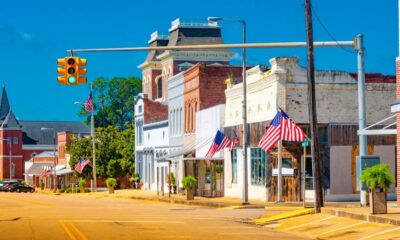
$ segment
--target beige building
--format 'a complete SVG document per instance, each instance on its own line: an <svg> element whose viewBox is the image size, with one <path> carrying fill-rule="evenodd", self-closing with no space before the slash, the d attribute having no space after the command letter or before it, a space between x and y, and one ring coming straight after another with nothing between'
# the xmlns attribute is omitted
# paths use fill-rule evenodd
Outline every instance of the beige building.
<svg viewBox="0 0 400 240"><path fill-rule="evenodd" d="M277 158L276 149L266 154L258 148L258 143L267 126L274 116L278 107L282 108L296 122L308 133L307 73L305 68L299 66L297 58L277 57L270 60L270 68L257 66L247 71L247 106L247 116L250 127L250 145L248 151L248 172L249 194L250 199L276 200L276 176ZM324 178L326 191L328 199L354 199L358 197L355 181L355 157L358 153L358 138L357 133L358 125L357 78L356 74L339 71L315 71L316 83L317 115L319 127L319 138L324 166ZM366 74L366 97L367 123L372 124L390 115L389 105L395 100L395 77L378 74ZM283 200L300 200L301 159L303 150L299 143L289 143L283 142L283 179L284 187ZM226 135L231 136L234 130L241 136L242 112L241 104L242 98L242 83L230 85L226 90L225 131ZM241 197L243 169L242 154L240 147L231 153L225 151L225 196ZM368 137L369 153L381 156L381 162L386 162L390 164L394 175L395 151L395 139L389 135L384 137ZM311 158L306 157L306 188L311 190L312 186ZM307 196L312 198L312 192ZM391 193L395 192L393 187Z"/></svg>

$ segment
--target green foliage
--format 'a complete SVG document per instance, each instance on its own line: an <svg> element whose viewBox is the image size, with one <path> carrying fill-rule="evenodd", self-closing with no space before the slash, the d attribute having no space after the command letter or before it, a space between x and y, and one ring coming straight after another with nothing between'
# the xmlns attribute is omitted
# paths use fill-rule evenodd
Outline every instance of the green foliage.
<svg viewBox="0 0 400 240"><path fill-rule="evenodd" d="M78 186L80 189L84 189L86 187L86 183L85 179L80 178L78 182Z"/></svg>
<svg viewBox="0 0 400 240"><path fill-rule="evenodd" d="M98 177L106 178L109 177L125 176L125 175L134 173L134 129L133 125L129 125L125 130L119 130L118 128L111 126L104 128L97 128L95 136L96 140L95 142L96 152L96 168ZM67 150L70 154L70 165L71 169L74 169L80 158L92 158L92 137L84 137L80 138L75 136L67 147ZM92 178L92 166L87 165L84 169L81 175L85 178Z"/></svg>
<svg viewBox="0 0 400 240"><path fill-rule="evenodd" d="M362 174L360 179L362 183L364 183L371 189L381 188L387 191L393 183L394 182L394 178L392 174L391 175L390 166L387 164L379 164L374 166L367 168L362 171Z"/></svg>
<svg viewBox="0 0 400 240"><path fill-rule="evenodd" d="M221 174L223 171L223 165L221 164L217 164L215 167L215 172L219 174Z"/></svg>
<svg viewBox="0 0 400 240"><path fill-rule="evenodd" d="M65 193L72 193L72 188L70 187L66 187L65 189Z"/></svg>
<svg viewBox="0 0 400 240"><path fill-rule="evenodd" d="M40 181L40 186L41 188L45 186L45 184L43 180Z"/></svg>
<svg viewBox="0 0 400 240"><path fill-rule="evenodd" d="M196 178L190 175L188 176L187 176L182 179L182 183L183 187L187 189L191 189L195 187L197 183L197 182Z"/></svg>
<svg viewBox="0 0 400 240"><path fill-rule="evenodd" d="M168 185L172 186L176 186L176 179L173 172L170 172L167 177L167 179Z"/></svg>
<svg viewBox="0 0 400 240"><path fill-rule="evenodd" d="M131 176L130 181L135 182L139 182L140 181L140 177L139 173L134 173L132 177Z"/></svg>
<svg viewBox="0 0 400 240"><path fill-rule="evenodd" d="M113 187L115 187L117 183L116 179L114 178L107 178L106 180L106 184L108 188Z"/></svg>
<svg viewBox="0 0 400 240"><path fill-rule="evenodd" d="M94 118L95 118L95 127L105 127L112 125L120 129L125 129L127 123L131 123L134 109L134 97L142 91L142 84L141 79L134 77L123 78L117 77L110 79L99 77L93 83L93 101L95 108ZM86 123L90 123L90 116L82 106L78 116L87 116Z"/></svg>

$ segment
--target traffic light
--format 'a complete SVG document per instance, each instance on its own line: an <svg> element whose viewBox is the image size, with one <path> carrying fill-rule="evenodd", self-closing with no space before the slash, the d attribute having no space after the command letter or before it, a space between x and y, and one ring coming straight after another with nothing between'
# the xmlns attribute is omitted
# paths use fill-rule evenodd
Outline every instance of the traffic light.
<svg viewBox="0 0 400 240"><path fill-rule="evenodd" d="M58 82L62 84L71 85L85 84L86 82L86 59L70 56L72 57L67 57L59 59L57 61L59 68L57 68L58 75Z"/></svg>

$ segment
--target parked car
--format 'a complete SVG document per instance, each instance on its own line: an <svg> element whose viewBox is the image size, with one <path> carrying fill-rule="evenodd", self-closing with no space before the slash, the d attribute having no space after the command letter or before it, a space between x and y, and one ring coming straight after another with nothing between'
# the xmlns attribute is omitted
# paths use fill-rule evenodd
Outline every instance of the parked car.
<svg viewBox="0 0 400 240"><path fill-rule="evenodd" d="M18 182L15 181L1 181L0 184L0 191L8 191L8 187L10 184L14 184Z"/></svg>
<svg viewBox="0 0 400 240"><path fill-rule="evenodd" d="M32 193L35 192L35 188L32 187L28 185L20 183L13 183L15 184L10 184L6 186L7 190L10 192L28 192Z"/></svg>

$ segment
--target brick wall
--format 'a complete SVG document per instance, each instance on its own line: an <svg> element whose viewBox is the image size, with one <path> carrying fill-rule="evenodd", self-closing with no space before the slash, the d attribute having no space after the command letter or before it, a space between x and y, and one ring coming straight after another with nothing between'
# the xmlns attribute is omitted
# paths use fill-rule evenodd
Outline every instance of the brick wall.
<svg viewBox="0 0 400 240"><path fill-rule="evenodd" d="M203 63L198 63L184 73L184 102L185 106L184 113L184 127L185 133L194 133L196 129L195 120L196 112L216 105L225 103L225 90L226 88L225 81L231 76L236 79L241 77L242 73L242 66L235 67L233 66L208 66Z"/></svg>
<svg viewBox="0 0 400 240"><path fill-rule="evenodd" d="M396 122L397 128L397 140L396 138L397 144L397 151L396 155L397 155L396 161L397 161L396 167L396 171L397 191L397 205L400 206L400 133L400 113L397 113L397 124ZM396 59L396 96L397 100L399 100L400 98L400 59Z"/></svg>
<svg viewBox="0 0 400 240"><path fill-rule="evenodd" d="M153 101L145 97L143 100L144 112L144 124L147 124L162 121L164 120L168 120L168 105L165 105L158 102Z"/></svg>

